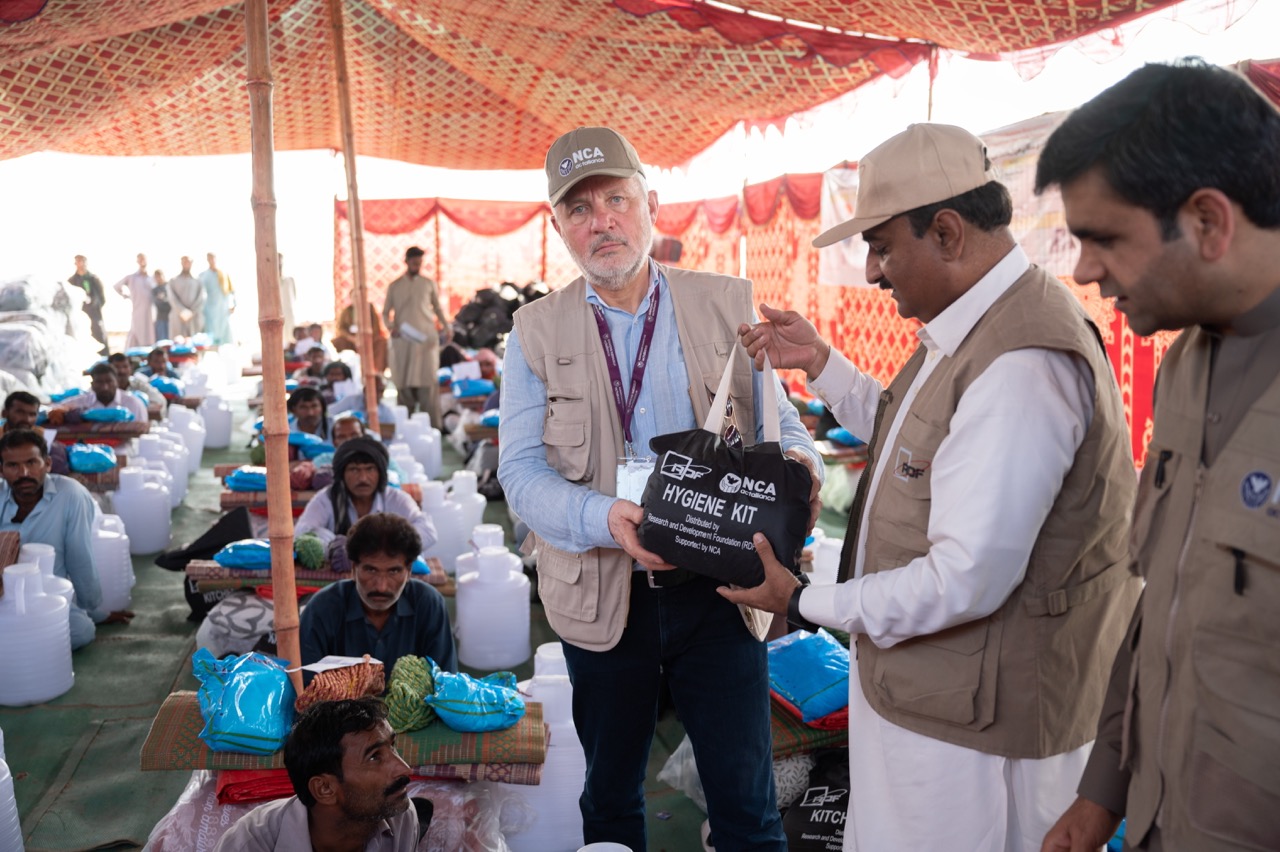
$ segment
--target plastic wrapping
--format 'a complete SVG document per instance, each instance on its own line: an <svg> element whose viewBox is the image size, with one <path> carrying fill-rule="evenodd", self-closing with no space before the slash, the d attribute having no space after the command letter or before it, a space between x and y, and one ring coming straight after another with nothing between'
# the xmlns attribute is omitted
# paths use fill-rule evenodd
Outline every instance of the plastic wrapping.
<svg viewBox="0 0 1280 852"><path fill-rule="evenodd" d="M432 662L435 692L424 699L432 707L443 722L452 730L464 732L482 732L506 729L514 725L525 713L525 704L517 689L515 675L510 672L495 672L479 680L467 674L442 672Z"/></svg>
<svg viewBox="0 0 1280 852"><path fill-rule="evenodd" d="M205 725L200 736L212 751L271 755L282 747L293 722L296 694L282 661L255 652L218 661L207 649L200 648L192 656L193 675L202 683L197 695Z"/></svg>
<svg viewBox="0 0 1280 852"><path fill-rule="evenodd" d="M252 492L265 491L267 487L267 471L265 467L248 465L243 465L224 478L224 482L227 488L233 491L244 492Z"/></svg>
<svg viewBox="0 0 1280 852"><path fill-rule="evenodd" d="M122 407L112 406L103 408L87 408L79 412L82 420L92 422L102 422L106 423L117 422L130 422L135 420L133 413Z"/></svg>
<svg viewBox="0 0 1280 852"><path fill-rule="evenodd" d="M71 471L78 473L101 473L117 467L117 458L113 449L106 445L78 442L67 448L68 465Z"/></svg>
<svg viewBox="0 0 1280 852"><path fill-rule="evenodd" d="M487 396L493 393L495 389L495 385L493 381L485 379L471 379L460 379L452 382L452 393L457 398L466 398L478 396Z"/></svg>
<svg viewBox="0 0 1280 852"><path fill-rule="evenodd" d="M226 545L213 556L214 560L224 567L235 568L262 569L271 569L271 554L269 541L262 539L246 539Z"/></svg>
<svg viewBox="0 0 1280 852"><path fill-rule="evenodd" d="M185 395L185 387L184 383L176 379L161 375L157 375L150 378L150 384L166 397L181 397Z"/></svg>
<svg viewBox="0 0 1280 852"><path fill-rule="evenodd" d="M799 630L768 643L769 677L771 689L800 712L803 721L809 723L848 706L849 671L849 651L823 629L815 633Z"/></svg>
<svg viewBox="0 0 1280 852"><path fill-rule="evenodd" d="M310 460L324 453L333 453L335 449L332 444L311 433L292 431L288 433L288 444L297 448L301 457Z"/></svg>

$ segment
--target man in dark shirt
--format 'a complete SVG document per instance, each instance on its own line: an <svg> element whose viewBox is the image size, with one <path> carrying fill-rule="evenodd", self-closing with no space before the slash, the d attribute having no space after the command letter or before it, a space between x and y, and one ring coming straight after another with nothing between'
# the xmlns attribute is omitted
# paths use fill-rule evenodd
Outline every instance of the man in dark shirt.
<svg viewBox="0 0 1280 852"><path fill-rule="evenodd" d="M109 351L103 322L102 309L105 303L105 290L99 278L87 270L87 258L81 254L74 257L76 272L68 279L68 283L85 291L87 298L82 309L90 319L92 336L102 345L99 354L107 355Z"/></svg>
<svg viewBox="0 0 1280 852"><path fill-rule="evenodd" d="M354 578L338 582L317 592L301 614L301 653L304 666L329 655L354 656L369 654L383 663L388 675L401 655L430 656L443 670L457 671L457 656L443 596L427 583L411 580L411 566L422 550L421 539L410 523L399 516L386 513L374 513L361 518L349 531L346 546Z"/></svg>

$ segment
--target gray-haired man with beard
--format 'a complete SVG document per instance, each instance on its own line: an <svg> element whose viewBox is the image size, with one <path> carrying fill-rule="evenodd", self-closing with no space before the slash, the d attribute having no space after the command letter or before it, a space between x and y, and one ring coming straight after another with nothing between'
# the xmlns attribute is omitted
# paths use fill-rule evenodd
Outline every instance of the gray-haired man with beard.
<svg viewBox="0 0 1280 852"><path fill-rule="evenodd" d="M533 531L527 544L538 550L539 591L549 622L561 638L574 688L574 720L586 754L587 776L580 802L585 842L613 841L641 851L646 847L643 782L656 719L660 683L666 681L692 743L707 796L713 842L718 849L785 849L773 784L766 651L741 611L717 595L715 581L664 561L641 546L636 531L643 514L628 480L656 436L695 428L704 421L736 340L736 325L753 317L751 283L740 278L669 268L648 259L659 204L632 145L611 128L583 127L564 135L551 146L546 162L554 225L583 276L517 312L506 352L502 397L499 477L510 505ZM734 427L747 444L760 441L762 379L744 356L734 362L731 393ZM779 407L782 448L810 466L817 484L820 466L810 437L783 393Z"/></svg>

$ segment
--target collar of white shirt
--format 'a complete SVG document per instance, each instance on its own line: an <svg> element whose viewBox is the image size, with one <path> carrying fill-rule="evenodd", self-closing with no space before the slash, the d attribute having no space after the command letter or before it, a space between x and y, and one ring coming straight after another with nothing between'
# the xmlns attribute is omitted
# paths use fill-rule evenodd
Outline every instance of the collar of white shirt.
<svg viewBox="0 0 1280 852"><path fill-rule="evenodd" d="M927 350L952 356L976 324L990 308L1030 267L1030 262L1022 248L1015 244L1012 250L1007 254L973 286L933 320L918 330L917 335Z"/></svg>

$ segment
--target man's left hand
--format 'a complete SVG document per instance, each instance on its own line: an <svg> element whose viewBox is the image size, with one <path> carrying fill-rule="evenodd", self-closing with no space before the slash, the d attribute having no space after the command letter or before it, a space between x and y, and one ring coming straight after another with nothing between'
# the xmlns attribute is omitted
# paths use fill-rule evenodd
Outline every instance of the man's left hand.
<svg viewBox="0 0 1280 852"><path fill-rule="evenodd" d="M753 543L763 563L765 571L765 580L761 585L748 589L736 587L720 587L716 590L720 595L735 604L744 605L786 617L790 599L800 581L778 561L767 538L761 533L756 533L753 537Z"/></svg>

